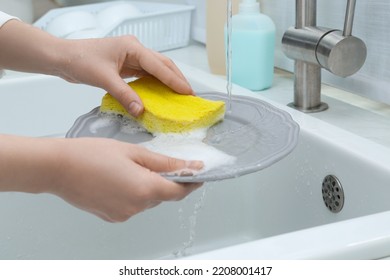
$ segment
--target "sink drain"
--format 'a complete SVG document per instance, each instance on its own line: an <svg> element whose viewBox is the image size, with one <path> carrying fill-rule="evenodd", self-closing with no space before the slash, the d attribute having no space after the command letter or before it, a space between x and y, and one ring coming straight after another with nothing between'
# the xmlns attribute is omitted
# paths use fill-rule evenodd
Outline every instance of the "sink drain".
<svg viewBox="0 0 390 280"><path fill-rule="evenodd" d="M322 183L322 195L324 202L326 206L331 212L336 213L340 212L342 209L344 205L344 192L341 184L337 177L333 175L329 175L324 178L324 179Z"/></svg>

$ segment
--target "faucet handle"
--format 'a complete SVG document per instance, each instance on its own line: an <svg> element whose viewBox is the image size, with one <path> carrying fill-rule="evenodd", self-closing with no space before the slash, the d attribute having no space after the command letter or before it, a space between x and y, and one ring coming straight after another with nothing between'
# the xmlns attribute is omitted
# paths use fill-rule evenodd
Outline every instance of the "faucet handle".
<svg viewBox="0 0 390 280"><path fill-rule="evenodd" d="M344 29L342 33L337 30L333 30L323 36L317 46L316 53L317 59L320 64L334 74L341 77L347 77L356 73L363 65L367 56L367 48L363 41L356 37L352 36L352 29L354 16L355 14L356 0L348 0L345 16Z"/></svg>
<svg viewBox="0 0 390 280"><path fill-rule="evenodd" d="M364 64L367 54L367 49L365 43L360 39L352 35L345 37L341 31L337 30L332 30L322 37L317 46L316 53L317 60L321 66L337 76L344 77L350 76L357 72Z"/></svg>
<svg viewBox="0 0 390 280"><path fill-rule="evenodd" d="M313 64L317 64L334 74L341 77L347 77L356 73L364 64L367 54L367 49L365 43L360 39L351 35L354 16L354 12L356 4L356 0L348 0L347 4L344 28L343 31L314 26L302 26L298 25L287 30L284 34L282 41L282 47L284 52L289 58ZM311 0L311 1L297 0L297 12L314 17L314 8L317 1ZM308 9L312 7L313 13L307 13Z"/></svg>
<svg viewBox="0 0 390 280"><path fill-rule="evenodd" d="M357 72L363 65L367 55L367 51L365 43L359 38L352 36L352 31L356 1L357 0L348 0L346 10L344 29L342 33L337 30L333 30L325 34L318 43L316 51L316 56L320 65L336 75L343 77L349 76Z"/></svg>
<svg viewBox="0 0 390 280"><path fill-rule="evenodd" d="M354 18L355 8L356 4L356 0L348 0L347 5L345 19L343 34L343 36L347 37L352 35L352 30Z"/></svg>

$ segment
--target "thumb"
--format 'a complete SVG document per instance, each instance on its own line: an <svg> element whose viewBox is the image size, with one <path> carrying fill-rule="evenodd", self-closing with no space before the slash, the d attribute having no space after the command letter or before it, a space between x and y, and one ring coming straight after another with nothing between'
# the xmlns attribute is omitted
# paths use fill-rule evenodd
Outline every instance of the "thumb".
<svg viewBox="0 0 390 280"><path fill-rule="evenodd" d="M132 116L136 117L143 113L144 109L143 103L137 94L123 79L118 76L118 78L114 80L111 80L106 90L129 112Z"/></svg>
<svg viewBox="0 0 390 280"><path fill-rule="evenodd" d="M204 166L203 161L191 160L189 161L175 158L156 153L142 147L138 147L138 151L135 153L133 153L134 161L144 167L149 169L149 170L161 173L183 173L183 174L196 172L201 170Z"/></svg>

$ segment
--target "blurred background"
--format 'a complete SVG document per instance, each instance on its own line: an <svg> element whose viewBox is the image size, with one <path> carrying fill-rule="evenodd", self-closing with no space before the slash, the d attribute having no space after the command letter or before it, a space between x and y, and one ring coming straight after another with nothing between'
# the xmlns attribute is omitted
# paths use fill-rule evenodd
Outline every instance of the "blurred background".
<svg viewBox="0 0 390 280"><path fill-rule="evenodd" d="M10 14L16 15L26 22L32 23L33 22L40 17L50 9L64 6L68 6L93 3L103 2L107 2L107 0L0 0L0 10ZM157 2L174 3L183 4L189 2L186 0L148 0L148 2Z"/></svg>

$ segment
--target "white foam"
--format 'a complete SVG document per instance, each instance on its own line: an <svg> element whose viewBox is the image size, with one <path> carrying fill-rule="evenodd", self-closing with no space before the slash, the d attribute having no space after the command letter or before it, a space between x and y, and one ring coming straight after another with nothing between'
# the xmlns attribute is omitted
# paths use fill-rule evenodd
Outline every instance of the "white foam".
<svg viewBox="0 0 390 280"><path fill-rule="evenodd" d="M110 127L115 121L113 118L105 117L101 117L103 118L99 118L96 120L91 124L90 123L89 130L93 133L97 133L98 131L99 130L106 127Z"/></svg>
<svg viewBox="0 0 390 280"><path fill-rule="evenodd" d="M152 151L168 156L186 160L198 160L203 161L204 167L198 174L225 166L234 164L236 160L236 157L232 156L209 145L203 142L207 134L207 128L181 133L155 133L153 139L149 141L140 143L139 144ZM133 134L145 132L147 131L135 121L131 119L121 118L113 114L102 113L100 118L91 124L89 128L92 133L96 133L101 129L111 126L119 121L120 125L119 129L121 133ZM175 171L175 173L188 172L189 170L184 169L182 170ZM189 171L193 174L195 172Z"/></svg>
<svg viewBox="0 0 390 280"><path fill-rule="evenodd" d="M207 128L184 133L166 133L156 134L154 139L150 141L141 143L139 144L152 151L172 157L187 160L201 160L204 164L204 168L201 173L214 169L216 169L222 166L234 164L237 158L204 143L202 140L206 137Z"/></svg>
<svg viewBox="0 0 390 280"><path fill-rule="evenodd" d="M125 118L124 117L121 121L120 131L124 133L130 134L134 134L143 132L147 132L146 129L141 126L135 121L131 119Z"/></svg>

